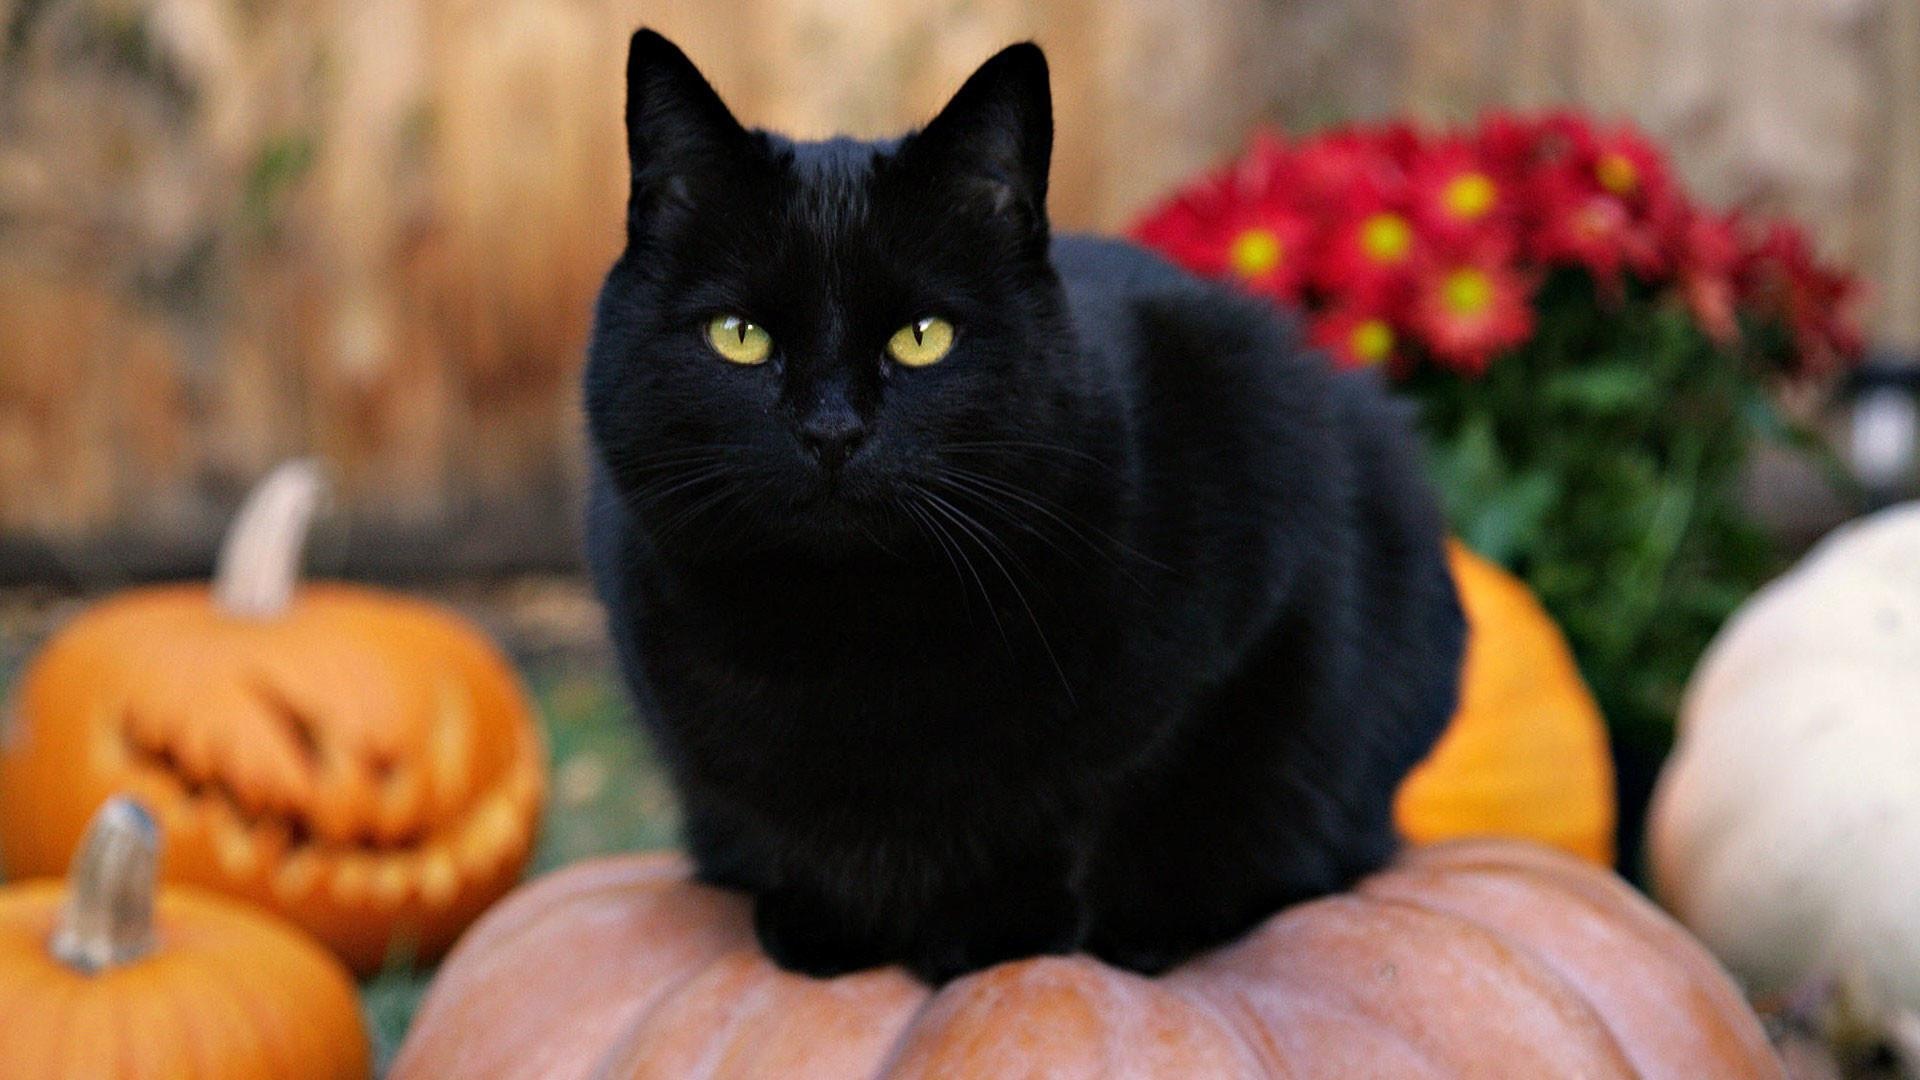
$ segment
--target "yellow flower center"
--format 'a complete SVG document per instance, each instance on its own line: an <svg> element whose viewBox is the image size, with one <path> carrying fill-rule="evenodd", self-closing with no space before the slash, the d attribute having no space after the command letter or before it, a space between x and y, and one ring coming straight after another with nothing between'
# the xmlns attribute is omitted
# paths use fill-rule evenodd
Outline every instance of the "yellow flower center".
<svg viewBox="0 0 1920 1080"><path fill-rule="evenodd" d="M1357 324L1350 333L1348 345L1354 356L1368 364L1380 363L1390 355L1395 345L1395 336L1390 326L1382 319L1368 319Z"/></svg>
<svg viewBox="0 0 1920 1080"><path fill-rule="evenodd" d="M1595 167L1596 177L1601 187L1617 196L1624 197L1630 195L1637 189L1639 181L1638 169L1631 159L1619 152L1611 152L1601 156Z"/></svg>
<svg viewBox="0 0 1920 1080"><path fill-rule="evenodd" d="M1268 272L1279 266L1284 255L1283 246L1278 236L1270 230L1262 228L1254 228L1241 232L1232 242L1229 252L1229 261L1236 272L1245 277L1252 278Z"/></svg>
<svg viewBox="0 0 1920 1080"><path fill-rule="evenodd" d="M1491 210L1497 198L1497 188L1491 178L1480 172L1467 172L1456 177L1447 184L1442 193L1443 202L1449 213L1458 218L1468 220L1478 219Z"/></svg>
<svg viewBox="0 0 1920 1080"><path fill-rule="evenodd" d="M1493 298L1493 285L1487 274L1477 269L1461 268L1451 272L1446 276L1443 286L1443 302L1450 313L1461 316L1474 316L1484 313L1491 305Z"/></svg>
<svg viewBox="0 0 1920 1080"><path fill-rule="evenodd" d="M1413 234L1408 222L1399 215L1391 213L1377 213L1368 218L1362 226L1361 243L1364 253L1374 261L1382 263L1395 263L1405 259L1411 247Z"/></svg>

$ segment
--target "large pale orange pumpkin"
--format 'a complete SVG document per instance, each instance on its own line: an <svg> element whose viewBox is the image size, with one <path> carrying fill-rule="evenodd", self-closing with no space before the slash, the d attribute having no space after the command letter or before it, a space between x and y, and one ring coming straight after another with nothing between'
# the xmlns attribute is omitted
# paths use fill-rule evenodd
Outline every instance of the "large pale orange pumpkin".
<svg viewBox="0 0 1920 1080"><path fill-rule="evenodd" d="M894 968L820 981L779 971L756 947L745 898L691 883L680 860L663 855L614 858L576 866L525 888L486 916L452 954L426 998L392 1072L395 1080L622 1080L938 1078L942 1080L1123 1077L1290 1078L1585 1077L1755 1080L1782 1076L1758 1022L1720 968L1681 929L1610 873L1546 848L1506 841L1467 841L1416 850L1354 890L1280 913L1243 940L1154 980L1109 968L1082 956L1008 962L933 991Z"/></svg>
<svg viewBox="0 0 1920 1080"><path fill-rule="evenodd" d="M215 584L144 588L113 597L77 617L29 664L17 689L10 729L0 741L0 861L14 877L58 873L71 855L94 807L113 792L132 791L154 808L170 835L163 876L252 901L310 930L362 974L377 969L393 953L432 959L516 881L528 856L542 798L544 755L529 702L507 661L476 630L437 608L366 588L295 582L302 537L318 496L317 474L304 463L284 469L263 485L231 533Z"/></svg>
<svg viewBox="0 0 1920 1080"><path fill-rule="evenodd" d="M364 1080L370 1073L369 1049L352 980L337 959L297 930L253 909L199 889L172 887L155 894L159 831L152 817L132 800L115 799L100 811L67 881L41 880L0 888L0 1080L132 1080L136 1078L193 1078L197 1080Z"/></svg>
<svg viewBox="0 0 1920 1080"><path fill-rule="evenodd" d="M1613 861L1616 805L1612 764L1604 722L1559 629L1521 580L1455 542L1448 553L1470 629L1459 710L1431 756L1406 780L1396 800L1396 820L1404 835L1417 844L1473 836L1497 835L1536 840L1605 865Z"/></svg>

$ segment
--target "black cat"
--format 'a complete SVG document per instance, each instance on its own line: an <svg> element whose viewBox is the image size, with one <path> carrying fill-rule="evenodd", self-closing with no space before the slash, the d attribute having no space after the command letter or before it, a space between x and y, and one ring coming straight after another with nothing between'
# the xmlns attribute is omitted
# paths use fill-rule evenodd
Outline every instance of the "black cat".
<svg viewBox="0 0 1920 1080"><path fill-rule="evenodd" d="M624 667L680 792L690 850L706 880L754 893L759 940L783 966L821 975L898 960L934 982L1007 958L1084 948L1111 962L1151 972L1234 937L1285 904L1339 889L1388 858L1396 843L1389 809L1398 781L1428 750L1454 707L1464 626L1443 555L1443 527L1405 420L1370 376L1336 374L1271 310L1120 242L1049 236L1045 200L1052 131L1047 65L1037 46L1017 44L989 60L925 129L894 141L801 143L741 126L677 47L645 30L630 42L626 123L633 169L627 245L601 292L585 390L595 459L589 552Z"/></svg>

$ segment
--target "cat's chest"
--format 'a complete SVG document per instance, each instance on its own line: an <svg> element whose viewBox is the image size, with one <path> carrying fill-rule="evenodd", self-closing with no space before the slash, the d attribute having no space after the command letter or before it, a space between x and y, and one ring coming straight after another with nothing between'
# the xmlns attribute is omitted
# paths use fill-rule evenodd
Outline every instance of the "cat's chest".
<svg viewBox="0 0 1920 1080"><path fill-rule="evenodd" d="M666 692L684 690L689 708L702 701L701 711L726 710L737 716L802 717L847 722L972 713L984 707L1025 700L1030 708L1046 708L1055 695L1036 688L1032 659L1019 654L1020 640L1005 637L990 623L984 627L949 618L782 619L768 613L740 616L719 610L681 611L665 610L646 620L643 651L651 678ZM742 617L754 620L750 627L735 622Z"/></svg>
<svg viewBox="0 0 1920 1080"><path fill-rule="evenodd" d="M730 739L790 747L798 754L884 753L930 755L1047 752L1037 741L1111 711L1110 692L1120 686L1122 648L1114 621L1036 623L1019 610L1001 611L934 591L901 604L874 605L872 609L795 613L770 604L757 610L685 601L657 603L642 620L638 653L662 715L658 719L677 739L716 746Z"/></svg>

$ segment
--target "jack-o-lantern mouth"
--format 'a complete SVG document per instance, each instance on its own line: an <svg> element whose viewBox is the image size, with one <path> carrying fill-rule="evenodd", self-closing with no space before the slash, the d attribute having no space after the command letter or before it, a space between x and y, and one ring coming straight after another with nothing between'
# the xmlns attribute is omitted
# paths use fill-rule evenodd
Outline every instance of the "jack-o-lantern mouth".
<svg viewBox="0 0 1920 1080"><path fill-rule="evenodd" d="M429 813L419 793L428 766L377 749L350 749L328 739L326 724L302 710L263 675L240 683L267 725L248 732L249 739L273 743L291 765L293 780L268 784L258 776L242 777L204 753L194 762L180 745L188 733L169 729L131 705L122 713L117 736L131 768L150 787L161 812L175 811L190 828L204 829L222 869L235 879L263 878L280 899L290 902L324 885L343 904L365 899L387 907L415 896L433 906L452 902L463 879L478 876L523 852L531 840L520 805L537 798L536 785L518 785L510 775L496 780L491 791L469 792L456 814Z"/></svg>
<svg viewBox="0 0 1920 1080"><path fill-rule="evenodd" d="M427 836L424 822L408 825L396 833L382 835L369 824L349 839L337 842L316 834L309 811L294 805L265 805L245 798L228 777L217 771L199 776L187 769L170 743L139 740L132 732L138 727L131 722L122 729L122 739L133 765L172 784L184 800L216 806L250 832L279 835L289 850L310 847L322 853L395 853L416 850ZM388 759L369 761L368 770L378 777L391 777L397 766Z"/></svg>

